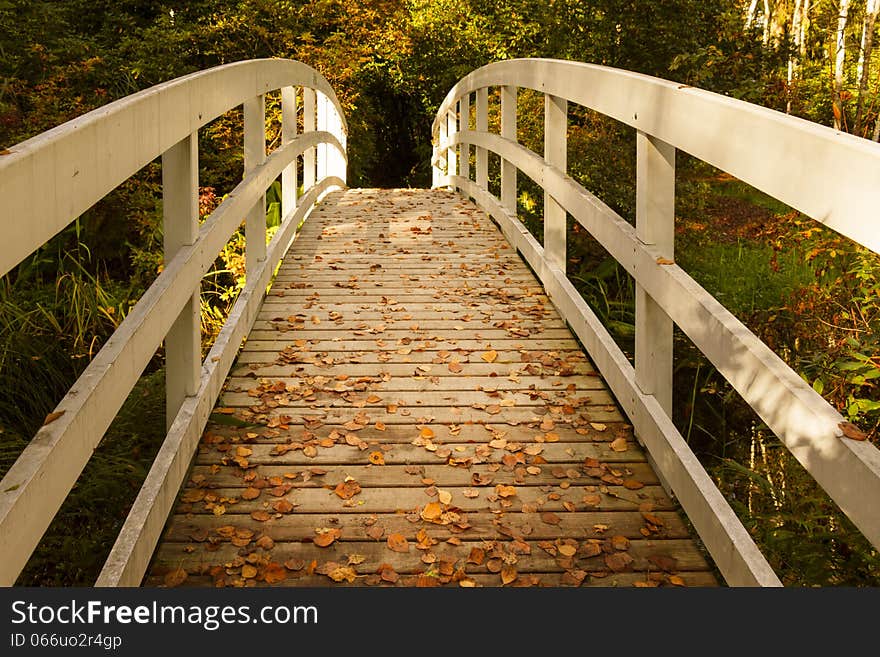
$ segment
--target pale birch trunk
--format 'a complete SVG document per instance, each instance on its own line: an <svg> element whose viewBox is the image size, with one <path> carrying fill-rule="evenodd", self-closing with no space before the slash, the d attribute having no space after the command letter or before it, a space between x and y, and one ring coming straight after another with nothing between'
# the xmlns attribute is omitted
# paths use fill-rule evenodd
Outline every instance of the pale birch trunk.
<svg viewBox="0 0 880 657"><path fill-rule="evenodd" d="M751 28L754 22L757 9L757 4L758 0L751 0L750 5L747 12L745 26L746 31Z"/></svg>
<svg viewBox="0 0 880 657"><path fill-rule="evenodd" d="M839 0L838 23L836 37L836 48L834 64L834 82L833 99L834 129L841 130L845 125L845 121L842 97L844 82L845 48L846 43L845 30L848 16L849 0Z"/></svg>
<svg viewBox="0 0 880 657"><path fill-rule="evenodd" d="M786 113L791 114L791 103L792 87L798 62L798 58L800 51L800 41L802 33L801 29L803 4L801 0L796 0L792 16L792 25L791 32L793 36L793 47L789 52L788 58L787 81L787 92Z"/></svg>
<svg viewBox="0 0 880 657"><path fill-rule="evenodd" d="M862 28L860 51L857 70L857 77L859 81L856 116L853 131L857 134L862 134L862 126L864 105L870 74L870 62L872 53L875 22L880 11L880 0L867 0Z"/></svg>

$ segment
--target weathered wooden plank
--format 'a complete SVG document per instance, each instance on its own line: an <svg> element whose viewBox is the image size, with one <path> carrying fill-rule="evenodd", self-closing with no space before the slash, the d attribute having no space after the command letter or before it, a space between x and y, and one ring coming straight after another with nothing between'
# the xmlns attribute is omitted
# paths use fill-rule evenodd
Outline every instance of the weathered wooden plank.
<svg viewBox="0 0 880 657"><path fill-rule="evenodd" d="M197 543L221 538L216 529L229 526L254 531L253 540L265 533L276 541L294 541L312 537L316 527L338 527L349 540L375 540L368 533L371 527L378 525L384 529L384 536L398 532L413 541L424 523L413 523L403 514L307 514L298 509L295 513L261 522L244 513L228 512L224 516L180 514L172 516L164 542ZM501 517L487 512L474 512L466 515L470 527L463 529L440 525L429 525L428 530L433 538L444 541L453 535L463 540L504 536L501 531L514 535L525 536L534 541L564 538L589 539L620 535L630 538L643 538L641 530L645 528L645 521L639 511L596 511L558 513L560 522L554 526L540 521L535 514L509 513ZM664 522L656 538L689 538L689 531L677 511L656 511L652 514Z"/></svg>
<svg viewBox="0 0 880 657"><path fill-rule="evenodd" d="M276 542L274 548L266 552L266 559L279 563L292 559L304 560L307 564L313 560L323 563L327 561L344 561L348 554L364 555L365 559L356 569L362 573L375 572L381 564L387 563L399 573L422 572L428 566L420 561L420 552L412 546L408 553L403 554L389 550L384 541L345 541L343 546L330 550L306 542ZM659 570L650 557L664 557L675 561L674 572L700 570L708 570L708 564L690 540L667 539L658 541L646 540L632 540L627 552L634 560L628 570L639 572ZM240 549L228 543L220 545L214 552L189 552L179 543L168 543L163 545L156 556L158 563L189 569L207 565L232 563L238 554ZM526 541L532 553L515 556L516 570L521 573L540 572L559 572L566 570L550 555L531 541ZM466 564L472 548L486 548L482 541L463 541L461 545L440 544L431 549L439 559L449 560L465 568L466 572L487 573L487 565ZM579 545L573 560L576 567L589 571L608 570L603 554L587 557L589 542L585 541Z"/></svg>
<svg viewBox="0 0 880 657"><path fill-rule="evenodd" d="M644 462L623 462L601 468L587 468L575 463L560 465L546 464L534 467L537 471L527 472L525 464L512 468L499 469L497 457L493 463L474 465L469 468L451 467L434 463L415 468L401 465L348 464L326 468L326 474L315 475L308 469L300 471L285 465L265 465L244 470L236 464L221 466L219 470L214 466L195 466L190 473L200 488L216 488L254 487L267 493L257 499L273 499L270 491L276 486L267 480L273 477L281 478L282 486L291 485L293 489L335 486L351 476L363 487L381 487L393 482L395 486L425 488L424 478L430 480L435 487L468 486L472 483L474 473L491 477L495 483L541 486L603 485L602 477L627 480L647 485L658 485L659 481L650 466Z"/></svg>
<svg viewBox="0 0 880 657"><path fill-rule="evenodd" d="M564 573L532 573L520 575L508 587L615 587L654 586L701 587L718 586L717 581L711 571L684 571L675 573L674 585L670 575L661 572L635 573L610 573L606 571L596 571L588 574L581 584L576 584ZM258 586L281 587L285 586L310 587L357 587L366 586L399 587L430 586L458 588L462 585L457 581L441 582L439 577L429 576L422 579L418 575L403 576L395 583L377 580L378 576L361 576L350 582L335 583L330 577L318 574L308 575L305 569L298 572L289 572L286 580L270 584L253 580L244 581L232 579L218 583L209 575L190 575L180 587L245 586ZM467 579L478 587L495 587L503 585L498 575L476 573L467 575ZM164 587L164 571L171 570L167 565L156 570L163 574L151 575L145 583L147 587Z"/></svg>
<svg viewBox="0 0 880 657"><path fill-rule="evenodd" d="M339 385L378 392L411 391L472 391L481 390L490 393L494 391L540 390L555 391L562 389L573 391L596 390L606 391L599 376L542 377L518 375L475 376L466 374L464 370L457 374L450 371L447 365L445 375L442 367L435 375L416 375L411 366L394 366L397 371L392 373L390 366L372 366L363 370L363 374L341 374L348 379L339 380L332 373L328 376L325 371L312 366L310 374L293 371L292 367L274 366L277 373L268 372L269 368L253 371L253 376L234 375L247 370L239 370L227 379L227 391L247 390L256 387L259 380L275 383L283 383L288 386L311 386L318 390L324 389L329 390ZM359 379L367 379L364 384Z"/></svg>
<svg viewBox="0 0 880 657"><path fill-rule="evenodd" d="M589 363L581 362L572 363L570 373L558 374L558 370L543 367L539 363L528 369L524 363L471 363L462 359L460 372L449 371L450 362L437 364L427 374L415 369L412 363L346 363L342 372L340 368L321 366L313 364L288 364L262 363L240 364L232 372L232 377L249 379L285 377L294 379L345 376L350 378L391 376L392 380L385 384L386 389L394 389L389 386L405 389L412 383L418 384L420 380L429 380L438 390L447 385L453 386L458 385L453 379L464 377L478 385L501 387L508 384L529 386L541 382L552 387L574 385L579 388L603 387L601 379Z"/></svg>
<svg viewBox="0 0 880 657"><path fill-rule="evenodd" d="M261 392L261 388L255 386L250 389L257 397L245 392L229 391L221 395L220 404L233 407L245 407L263 403L277 409L304 407L338 407L371 409L377 407L383 407L390 403L409 408L425 406L439 407L452 406L499 406L504 413L513 408L535 407L542 408L553 403L570 405L578 411L613 404L613 399L604 389L578 393L561 390L549 392L540 391L531 392L507 391L491 393L471 390L433 391L435 390L386 392L374 391L355 392L348 389L342 393L327 391L314 391L306 397L301 397L291 392L280 394Z"/></svg>
<svg viewBox="0 0 880 657"><path fill-rule="evenodd" d="M442 340L424 340L414 341L415 346L422 346L425 350L436 351L449 349L450 345L460 349L494 351L528 348L538 348L544 350L578 350L578 343L572 338L539 340L531 344L522 338L514 339L503 338L494 340L460 339L451 336ZM385 349L398 349L402 346L391 340L384 340L380 338L362 341L346 339L332 340L315 340L308 343L309 350L314 352L327 351L379 351ZM279 351L290 344L272 340L256 340L247 340L245 351Z"/></svg>
<svg viewBox="0 0 880 657"><path fill-rule="evenodd" d="M352 465L369 463L370 452L380 449L387 465L429 464L446 463L450 456L458 460L473 459L489 462L500 461L504 452L500 450L493 457L487 456L477 458L478 446L467 443L433 443L439 447L435 452L410 443L419 436L419 430L413 429L410 442L393 444L391 449L382 449L383 442L369 440L367 449L337 443L330 447L317 447L314 457L305 455L301 448L289 449L278 449L278 445L295 446L283 443L246 443L246 447L250 452L245 459L251 465L285 465L302 468L324 466L331 464L345 464ZM540 456L550 464L580 463L589 458L611 465L645 459L632 445L626 452L617 452L606 443L546 443ZM195 462L200 465L210 465L235 462L237 447L232 443L219 443L209 447L202 445ZM442 447L449 448L447 452Z"/></svg>
<svg viewBox="0 0 880 657"><path fill-rule="evenodd" d="M447 330L444 334L439 331L419 328L415 330L401 329L390 327L382 331L354 330L340 329L335 337L327 332L333 330L328 327L324 330L313 329L310 322L309 328L290 331L281 331L274 328L255 328L251 331L249 341L271 341L284 342L279 348L286 347L290 340L307 340L312 345L317 345L328 340L352 342L367 342L375 344L379 341L386 343L392 341L399 347L412 344L417 345L426 342L446 342L457 344L464 340L491 341L517 339L521 344L524 338L533 336L541 341L570 339L570 331L566 328L549 328L536 330L514 327L525 335L502 329L460 327L461 330ZM294 333L288 336L283 333Z"/></svg>
<svg viewBox="0 0 880 657"><path fill-rule="evenodd" d="M437 423L423 424L418 417L410 417L411 422L386 425L377 429L374 419L366 418L364 428L356 431L358 437L370 443L374 441L385 444L410 443L426 427L435 435L431 439L434 444L464 445L487 444L494 439L503 439L515 444L540 443L550 452L571 447L566 443L585 444L595 443L601 447L621 436L632 440L631 425L621 422L596 423L580 426L551 422L546 424L547 418L518 425L510 425L504 422L470 423ZM340 423L324 422L320 413L300 413L289 425L269 428L261 425L248 426L243 434L242 429L215 423L209 425L210 433L204 444L208 446L220 442L276 444L310 440L317 436L324 438L334 431L343 436L353 431ZM641 449L635 448L619 453L625 458L613 458L617 461L625 461L627 456L641 460ZM219 413L214 418L224 418Z"/></svg>

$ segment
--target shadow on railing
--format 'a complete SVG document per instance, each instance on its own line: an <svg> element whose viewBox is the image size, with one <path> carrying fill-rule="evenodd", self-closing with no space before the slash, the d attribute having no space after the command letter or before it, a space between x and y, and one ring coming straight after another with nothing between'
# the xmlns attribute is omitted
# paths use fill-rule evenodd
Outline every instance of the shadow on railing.
<svg viewBox="0 0 880 657"><path fill-rule="evenodd" d="M442 102L433 125L433 186L449 186L471 197L496 220L506 236L535 270L553 302L583 343L634 426L665 486L677 497L729 585L780 586L778 578L671 421L673 322L683 330L873 544L880 547L880 517L875 506L880 497L880 453L873 445L843 436L844 418L739 321L674 262L675 149L680 149L729 173L877 252L880 248L877 210L880 206L880 146L791 116L705 91L622 70L569 61L532 59L498 62L476 70L457 83ZM567 105L572 101L637 129L637 191L635 228L567 175ZM636 339L634 368L566 276L566 212L572 215L636 280ZM520 87L544 93L544 155L535 154L517 142L517 92ZM534 180L544 191L544 237L542 246L517 218L517 171ZM488 131L489 88L498 88L501 114L500 135ZM488 152L501 157L500 199L488 190ZM474 122L470 122L472 95L475 101ZM472 146L475 150L473 174L470 167Z"/></svg>
<svg viewBox="0 0 880 657"><path fill-rule="evenodd" d="M165 264L162 272L101 349L0 483L0 585L12 585L145 367L164 339L166 356L167 436L96 583L104 586L139 585L231 363L254 320L272 274L313 206L326 192L346 186L346 127L341 108L331 87L317 71L300 62L277 59L243 61L202 71L159 85L104 106L16 146L0 162L0 196L3 200L4 249L0 252L0 276L8 272L94 204L160 154L162 167ZM244 106L244 178L200 227L198 220L198 129L239 104ZM204 362L200 346L199 291L201 279L244 219L246 235L246 283ZM281 145L266 157L265 93L281 89L282 133ZM282 223L267 246L265 191L280 175L282 182ZM298 98L302 98L302 134L298 134ZM303 195L297 198L299 167L303 173Z"/></svg>

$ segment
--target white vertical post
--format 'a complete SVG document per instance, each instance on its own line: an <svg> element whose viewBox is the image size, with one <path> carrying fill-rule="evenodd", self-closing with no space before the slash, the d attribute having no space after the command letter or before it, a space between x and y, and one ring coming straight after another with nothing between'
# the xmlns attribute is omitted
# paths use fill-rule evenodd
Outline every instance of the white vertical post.
<svg viewBox="0 0 880 657"><path fill-rule="evenodd" d="M643 243L654 245L661 257L672 260L674 256L675 151L673 146L639 131L637 135L637 173L636 234ZM666 413L672 415L673 325L671 320L637 282L636 284L635 376L637 385L643 393L653 395Z"/></svg>
<svg viewBox="0 0 880 657"><path fill-rule="evenodd" d="M501 136L517 142L517 86L501 86ZM517 213L517 171L515 166L509 161L502 159L501 166L501 203L514 217Z"/></svg>
<svg viewBox="0 0 880 657"><path fill-rule="evenodd" d="M329 100L323 93L317 92L317 105L316 110L317 130L322 131L329 131L328 110ZM325 143L320 143L317 147L317 180L323 179L328 174L328 152L329 146Z"/></svg>
<svg viewBox="0 0 880 657"><path fill-rule="evenodd" d="M343 126L343 120L341 115L334 104L328 102L331 122L331 131L338 140L344 151L347 147L347 138ZM330 173L340 178L345 182L347 179L347 170L346 161L344 155L335 148L331 146L330 151L332 158L333 165Z"/></svg>
<svg viewBox="0 0 880 657"><path fill-rule="evenodd" d="M447 113L447 142L451 141L458 130L458 124L455 103L453 103L452 107ZM447 171L449 176L457 175L458 171L457 162L457 154L455 146L450 146L447 150Z"/></svg>
<svg viewBox="0 0 880 657"><path fill-rule="evenodd" d="M163 223L165 263L169 261L181 247L194 244L198 234L198 159L197 134L192 134L168 149L162 157ZM195 395L198 391L201 367L200 326L200 290L196 289L187 301L165 337L166 377L166 428L170 428L185 397Z"/></svg>
<svg viewBox="0 0 880 657"><path fill-rule="evenodd" d="M544 119L545 141L544 156L547 164L565 172L567 168L567 101L563 98L545 94L545 115ZM562 272L566 272L566 210L545 190L544 197L544 247L545 257L551 265L558 267Z"/></svg>
<svg viewBox="0 0 880 657"><path fill-rule="evenodd" d="M448 171L447 166L447 146L448 140L447 136L448 124L446 121L440 121L438 143L435 149L435 162L433 187L440 187L440 178Z"/></svg>
<svg viewBox="0 0 880 657"><path fill-rule="evenodd" d="M297 133L297 106L296 87L288 86L281 89L282 110L281 143L284 145L294 140ZM282 188L281 211L282 220L296 208L298 186L297 165L296 158L282 171Z"/></svg>
<svg viewBox="0 0 880 657"><path fill-rule="evenodd" d="M315 131L316 127L316 90L305 87L303 89L303 132ZM315 183L315 166L316 152L314 148L308 148L303 155L303 181L304 191L308 191Z"/></svg>
<svg viewBox="0 0 880 657"><path fill-rule="evenodd" d="M470 130L470 93L466 93L459 101L459 130L463 132ZM463 143L460 148L459 167L460 176L466 179L470 179L470 144Z"/></svg>
<svg viewBox="0 0 880 657"><path fill-rule="evenodd" d="M244 171L245 175L266 161L265 117L265 98L262 94L244 102ZM246 272L252 271L257 264L266 258L266 218L265 195L261 195L247 215L245 227L246 241Z"/></svg>
<svg viewBox="0 0 880 657"><path fill-rule="evenodd" d="M476 131L488 132L488 88L484 87L476 90ZM488 153L487 149L480 147L476 147L476 184L482 189L488 189Z"/></svg>

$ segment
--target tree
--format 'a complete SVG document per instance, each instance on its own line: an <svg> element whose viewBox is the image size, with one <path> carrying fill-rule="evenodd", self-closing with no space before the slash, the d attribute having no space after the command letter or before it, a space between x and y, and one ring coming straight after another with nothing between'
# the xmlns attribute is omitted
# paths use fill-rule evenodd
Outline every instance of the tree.
<svg viewBox="0 0 880 657"><path fill-rule="evenodd" d="M858 91L856 116L853 131L857 134L863 134L863 117L864 104L869 78L875 24L880 8L880 0L866 0L865 14L862 26L861 44L857 70L857 77L859 82Z"/></svg>
<svg viewBox="0 0 880 657"><path fill-rule="evenodd" d="M836 46L834 62L834 75L833 100L832 110L834 115L834 128L838 130L845 130L845 120L843 104L843 97L845 73L846 39L846 33L849 5L849 0L839 0L836 36Z"/></svg>

